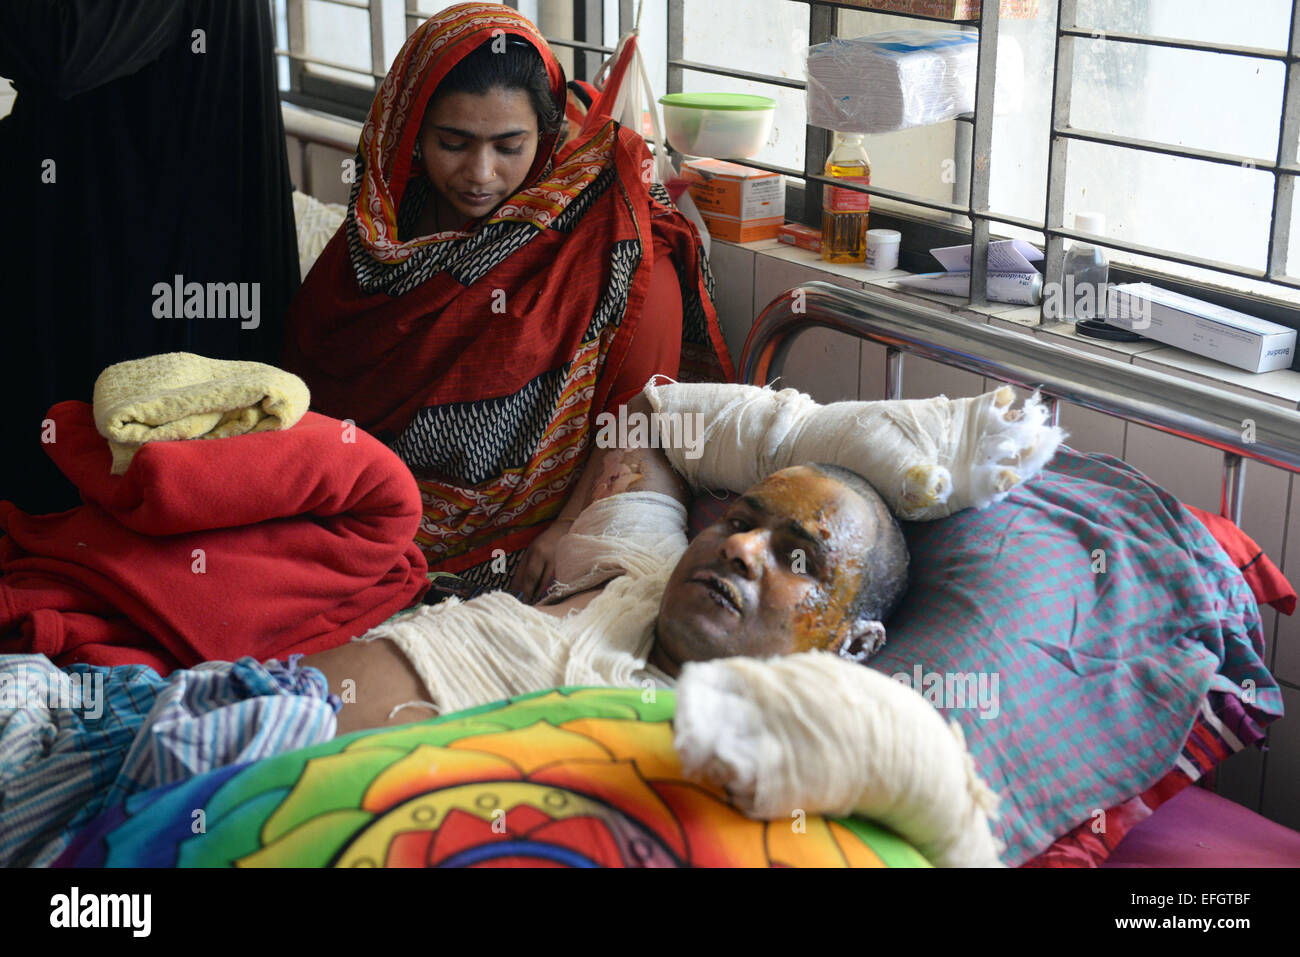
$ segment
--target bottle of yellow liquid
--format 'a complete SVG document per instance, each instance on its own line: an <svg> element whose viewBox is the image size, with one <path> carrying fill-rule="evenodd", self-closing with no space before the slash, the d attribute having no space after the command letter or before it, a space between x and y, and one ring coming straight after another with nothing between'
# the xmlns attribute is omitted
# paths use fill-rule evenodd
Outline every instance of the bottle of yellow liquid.
<svg viewBox="0 0 1300 957"><path fill-rule="evenodd" d="M826 185L823 189L822 240L822 258L833 263L859 263L865 260L870 197L867 193ZM870 184L870 163L864 144L864 134L835 132L832 149L827 159L824 173L826 177L865 186Z"/></svg>

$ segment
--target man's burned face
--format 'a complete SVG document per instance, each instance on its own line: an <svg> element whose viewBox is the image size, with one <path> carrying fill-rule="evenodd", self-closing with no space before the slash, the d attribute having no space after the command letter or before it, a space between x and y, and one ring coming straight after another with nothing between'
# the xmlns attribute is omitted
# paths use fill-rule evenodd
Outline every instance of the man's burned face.
<svg viewBox="0 0 1300 957"><path fill-rule="evenodd" d="M662 599L650 663L675 676L683 663L735 656L765 657L823 648L835 650L884 631L878 623L853 621L852 609L867 556L888 517L881 502L872 502L813 468L800 466L775 473L735 502L721 521L699 533L675 568Z"/></svg>

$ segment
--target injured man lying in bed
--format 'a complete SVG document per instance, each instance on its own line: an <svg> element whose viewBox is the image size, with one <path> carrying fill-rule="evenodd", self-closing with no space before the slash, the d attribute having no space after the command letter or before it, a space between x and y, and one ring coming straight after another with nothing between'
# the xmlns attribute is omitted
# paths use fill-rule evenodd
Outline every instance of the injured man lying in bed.
<svg viewBox="0 0 1300 957"><path fill-rule="evenodd" d="M537 606L502 591L407 611L345 646L304 658L342 699L336 733L423 719L563 684L676 689L675 746L685 771L722 787L751 816L772 819L792 813L863 814L892 827L937 865L997 865L998 846L989 826L997 800L978 777L959 730L912 689L861 665L885 640L884 622L902 598L907 582L907 548L894 515L923 520L995 501L1045 465L1062 437L1035 400L1014 412L1009 388L969 400L818 405L799 393L748 387L650 384L628 409L630 417L699 415L705 431L704 450L630 442L595 452L579 494L589 503L557 546L555 584ZM706 488L749 489L687 546L687 495Z"/></svg>
<svg viewBox="0 0 1300 957"><path fill-rule="evenodd" d="M686 663L741 656L762 658L823 649L855 661L865 660L884 640L883 622L901 599L906 586L907 550L900 528L881 499L862 476L834 465L818 464L783 469L753 487L686 547L684 493L652 491L653 485L680 486L676 476L643 453L615 451L605 456L598 491L567 540L562 540L562 569L577 562L615 580L581 588L556 584L549 599L533 607L502 591L461 603L455 598L396 617L354 643L303 658L302 664L322 670L333 688L347 687L350 693L339 714L339 733L454 711L538 689L574 684L671 687ZM600 509L591 507L624 483L636 486Z"/></svg>

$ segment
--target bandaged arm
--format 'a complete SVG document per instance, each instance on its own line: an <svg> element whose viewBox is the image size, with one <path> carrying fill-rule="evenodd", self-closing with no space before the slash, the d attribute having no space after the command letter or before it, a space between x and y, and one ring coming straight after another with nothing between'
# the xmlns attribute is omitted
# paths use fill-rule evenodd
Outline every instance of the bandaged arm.
<svg viewBox="0 0 1300 957"><path fill-rule="evenodd" d="M596 586L624 573L648 574L658 567L674 564L686 546L688 490L660 448L634 447L594 449L581 484L565 511L577 504L567 533L556 546L555 581L546 597L549 602ZM630 415L648 415L652 411L645 395L638 394L626 404Z"/></svg>
<svg viewBox="0 0 1300 957"><path fill-rule="evenodd" d="M996 816L997 796L978 778L958 724L950 723L916 691L874 670L826 652L808 652L774 659L732 658L685 665L679 682L674 722L676 751L687 774L726 787L739 809L758 819L789 819L794 812L864 816L894 829L936 866L998 866L1001 848L991 832L990 819Z"/></svg>
<svg viewBox="0 0 1300 957"><path fill-rule="evenodd" d="M853 469L867 478L901 519L933 520L970 506L983 507L1003 497L1017 484L1033 476L1051 457L1064 434L1047 423L1048 413L1035 395L1018 412L1011 409L1015 394L1008 387L974 398L832 403L823 407L801 392L728 384L655 384L654 380L642 391L655 412L676 425L677 434L695 436L694 443L664 444L667 458L695 489L716 488L744 491L776 471L795 465L826 462Z"/></svg>

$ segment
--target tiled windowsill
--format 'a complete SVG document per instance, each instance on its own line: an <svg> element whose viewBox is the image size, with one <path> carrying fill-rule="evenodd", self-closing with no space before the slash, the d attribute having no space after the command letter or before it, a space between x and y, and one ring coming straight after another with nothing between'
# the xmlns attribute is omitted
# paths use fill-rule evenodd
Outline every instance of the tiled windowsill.
<svg viewBox="0 0 1300 957"><path fill-rule="evenodd" d="M940 306L960 319L978 323L986 323L1023 334L1050 337L1048 341L1076 350L1082 355L1093 354L1179 376L1215 388L1293 409L1300 407L1300 372L1288 370L1255 374L1151 340L1133 343L1112 342L1079 336L1072 323L1040 323L1040 308L996 303L972 307L965 298L926 293L900 287L892 280L907 274L903 269L890 272L874 271L858 265L840 265L824 262L819 254L771 239L742 244L726 243L756 255L798 264L825 274L825 280L853 288L870 287L906 300ZM768 303L755 302L753 311L756 316ZM712 242L719 245L727 241L714 238Z"/></svg>

